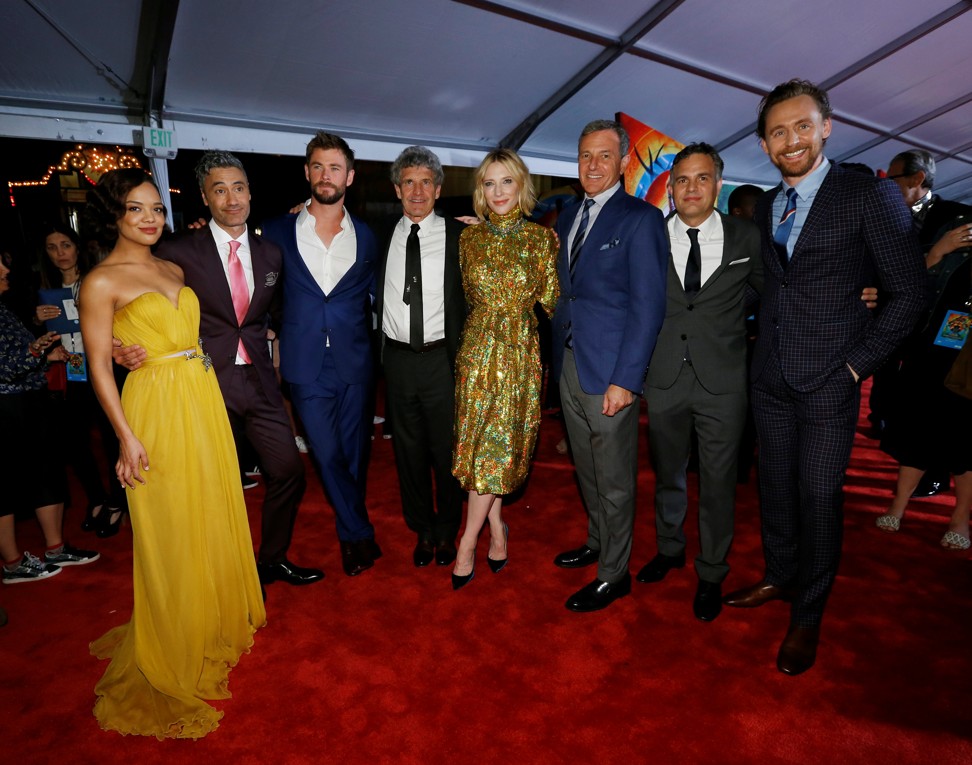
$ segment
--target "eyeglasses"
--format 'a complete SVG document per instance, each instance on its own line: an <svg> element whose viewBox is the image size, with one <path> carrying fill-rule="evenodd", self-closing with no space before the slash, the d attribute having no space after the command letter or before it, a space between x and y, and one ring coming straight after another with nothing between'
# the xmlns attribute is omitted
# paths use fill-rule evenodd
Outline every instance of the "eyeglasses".
<svg viewBox="0 0 972 765"><path fill-rule="evenodd" d="M885 176L886 179L890 179L892 180L900 178L911 177L909 176L913 174L903 173L898 173L900 174L886 175Z"/></svg>

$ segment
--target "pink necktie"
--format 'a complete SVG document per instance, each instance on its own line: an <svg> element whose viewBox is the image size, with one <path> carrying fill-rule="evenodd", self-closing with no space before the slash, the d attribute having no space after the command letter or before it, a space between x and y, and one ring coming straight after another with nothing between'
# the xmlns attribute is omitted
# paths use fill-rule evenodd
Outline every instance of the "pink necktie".
<svg viewBox="0 0 972 765"><path fill-rule="evenodd" d="M241 243L236 240L229 240L230 252L228 262L228 267L233 304L238 322L241 326L248 310L250 299L249 292L242 264L237 253ZM241 338L238 345L238 353L245 363L252 363Z"/></svg>

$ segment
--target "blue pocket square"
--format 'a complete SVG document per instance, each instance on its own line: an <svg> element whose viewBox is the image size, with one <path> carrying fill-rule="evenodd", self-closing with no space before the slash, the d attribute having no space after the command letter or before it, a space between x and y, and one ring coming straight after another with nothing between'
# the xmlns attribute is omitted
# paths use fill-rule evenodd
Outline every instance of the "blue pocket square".
<svg viewBox="0 0 972 765"><path fill-rule="evenodd" d="M602 245L600 248L601 251L611 249L616 247L620 245L621 241L617 238L616 238Z"/></svg>

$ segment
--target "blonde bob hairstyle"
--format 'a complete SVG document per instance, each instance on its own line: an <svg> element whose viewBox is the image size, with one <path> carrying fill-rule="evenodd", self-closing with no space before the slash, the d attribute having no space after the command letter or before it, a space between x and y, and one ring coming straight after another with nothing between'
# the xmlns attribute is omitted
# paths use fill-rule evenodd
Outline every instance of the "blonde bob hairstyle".
<svg viewBox="0 0 972 765"><path fill-rule="evenodd" d="M532 212L536 203L536 197L529 171L523 161L514 150L503 148L488 153L476 171L474 178L473 205L476 215L482 219L487 219L490 209L486 201L483 185L487 170L492 163L501 163L519 187L519 197L518 202L520 209L524 216L529 216Z"/></svg>

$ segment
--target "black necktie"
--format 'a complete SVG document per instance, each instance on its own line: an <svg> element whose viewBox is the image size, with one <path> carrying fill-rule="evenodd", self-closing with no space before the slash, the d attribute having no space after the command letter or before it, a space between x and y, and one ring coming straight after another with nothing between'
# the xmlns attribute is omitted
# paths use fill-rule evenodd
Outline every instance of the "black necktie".
<svg viewBox="0 0 972 765"><path fill-rule="evenodd" d="M686 296L690 299L694 298L701 287L701 252L698 239L699 229L695 228L690 228L686 231L691 242L684 277L684 289Z"/></svg>
<svg viewBox="0 0 972 765"><path fill-rule="evenodd" d="M409 341L412 351L421 352L424 345L424 329L421 266L421 252L418 234L420 227L418 223L413 223L406 242L405 283L403 302L410 307L410 336Z"/></svg>
<svg viewBox="0 0 972 765"><path fill-rule="evenodd" d="M578 229L574 239L571 245L570 253L569 270L571 276L573 276L577 262L579 258L584 241L589 219L589 212L591 207L594 203L593 199L588 198L585 201Z"/></svg>

